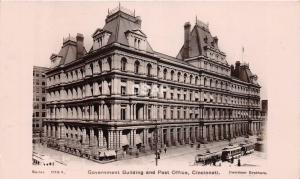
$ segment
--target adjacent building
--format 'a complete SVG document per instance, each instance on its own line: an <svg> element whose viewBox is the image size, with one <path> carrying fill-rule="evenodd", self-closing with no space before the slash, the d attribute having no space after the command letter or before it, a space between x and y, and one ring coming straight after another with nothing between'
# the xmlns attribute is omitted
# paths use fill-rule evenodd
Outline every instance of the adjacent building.
<svg viewBox="0 0 300 179"><path fill-rule="evenodd" d="M44 67L34 66L33 69L33 113L32 115L33 119L32 123L33 137L33 143L39 143L41 139L42 135L43 128L42 126L42 122L46 117L46 77L45 72L50 69Z"/></svg>
<svg viewBox="0 0 300 179"><path fill-rule="evenodd" d="M193 26L188 22L184 24L183 32L184 44L176 57L169 56L154 50L147 40L147 35L142 31L142 19L122 6L108 12L103 28L96 29L92 35L93 41L92 47L87 51L84 46L84 38L82 34L77 34L76 38L70 37L63 39L63 45L59 53L50 55L51 68L47 73L47 117L43 124L44 130L44 143L51 147L78 155L99 158L105 151L107 155L119 155L125 152L132 153L154 150L158 147L167 146L176 146L199 142L203 143L229 139L238 136L256 135L260 133L265 121L261 119L260 98L260 86L257 82L257 76L251 72L249 65L238 61L233 65L228 64L225 53L218 47L218 38L212 35L207 24L197 20Z"/></svg>

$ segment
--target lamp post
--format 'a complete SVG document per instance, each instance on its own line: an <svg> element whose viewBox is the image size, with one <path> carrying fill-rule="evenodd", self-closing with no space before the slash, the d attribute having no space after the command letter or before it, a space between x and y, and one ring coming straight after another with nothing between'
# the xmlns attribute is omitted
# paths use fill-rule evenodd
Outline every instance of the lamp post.
<svg viewBox="0 0 300 179"><path fill-rule="evenodd" d="M157 167L158 164L158 131L157 120L154 122L156 122L155 125L155 161Z"/></svg>

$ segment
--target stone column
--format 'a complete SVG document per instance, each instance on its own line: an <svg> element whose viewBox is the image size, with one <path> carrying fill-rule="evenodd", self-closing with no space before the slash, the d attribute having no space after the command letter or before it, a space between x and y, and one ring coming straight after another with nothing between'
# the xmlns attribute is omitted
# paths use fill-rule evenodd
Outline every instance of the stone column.
<svg viewBox="0 0 300 179"><path fill-rule="evenodd" d="M213 135L214 133L212 125L209 125L209 141L213 141Z"/></svg>
<svg viewBox="0 0 300 179"><path fill-rule="evenodd" d="M113 135L112 130L108 130L108 149L113 149Z"/></svg>
<svg viewBox="0 0 300 179"><path fill-rule="evenodd" d="M221 124L220 127L220 132L221 132L220 136L220 140L223 140L224 139L224 135L223 124Z"/></svg>
<svg viewBox="0 0 300 179"><path fill-rule="evenodd" d="M44 125L43 128L43 137L47 137L47 125Z"/></svg>
<svg viewBox="0 0 300 179"><path fill-rule="evenodd" d="M207 135L206 127L204 124L202 127L202 137L205 143L207 140L207 138L206 133Z"/></svg>
<svg viewBox="0 0 300 179"><path fill-rule="evenodd" d="M218 142L219 139L219 126L217 125L215 125L215 137Z"/></svg>
<svg viewBox="0 0 300 179"><path fill-rule="evenodd" d="M101 147L103 147L104 143L103 142L103 132L101 128L98 128L98 134L99 138L98 141L99 139L98 143L99 142L98 146Z"/></svg>

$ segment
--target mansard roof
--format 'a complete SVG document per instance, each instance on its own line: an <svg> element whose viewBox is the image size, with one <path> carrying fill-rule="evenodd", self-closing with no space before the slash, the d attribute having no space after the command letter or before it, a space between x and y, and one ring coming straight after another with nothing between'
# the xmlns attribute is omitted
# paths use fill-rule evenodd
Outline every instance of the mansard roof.
<svg viewBox="0 0 300 179"><path fill-rule="evenodd" d="M109 13L106 19L106 23L103 28L102 30L104 30L110 32L111 34L108 40L107 45L114 43L118 43L124 45L129 46L129 44L128 40L126 36L126 32L130 32L146 37L145 33L141 31L141 20L139 16L134 16L136 15L126 12L128 11L123 10L123 6L112 13ZM153 53L153 50L149 43L148 43L146 39L147 46L146 51Z"/></svg>
<svg viewBox="0 0 300 179"><path fill-rule="evenodd" d="M224 53L219 50L218 43L218 38L215 36L214 38L211 34L209 30L208 25L198 20L197 20L195 25L192 30L188 35L189 39L188 52L187 51L188 58L200 56L207 56L206 52L205 54L204 52L206 48L209 48L215 51L222 53ZM184 59L184 44L177 55L177 58L182 59Z"/></svg>

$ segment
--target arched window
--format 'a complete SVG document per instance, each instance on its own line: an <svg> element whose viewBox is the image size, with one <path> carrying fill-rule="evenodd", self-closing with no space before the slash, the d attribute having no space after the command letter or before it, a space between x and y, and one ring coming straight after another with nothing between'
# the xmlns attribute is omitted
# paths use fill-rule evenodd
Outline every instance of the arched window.
<svg viewBox="0 0 300 179"><path fill-rule="evenodd" d="M195 85L198 85L198 76L196 76L195 79Z"/></svg>
<svg viewBox="0 0 300 179"><path fill-rule="evenodd" d="M152 66L149 62L149 64L147 64L147 76L151 76L151 72Z"/></svg>
<svg viewBox="0 0 300 179"><path fill-rule="evenodd" d="M138 74L139 72L139 65L140 65L139 61L135 61L134 66L134 73Z"/></svg>
<svg viewBox="0 0 300 179"><path fill-rule="evenodd" d="M157 68L157 76L159 77L160 72L160 68L158 66Z"/></svg>
<svg viewBox="0 0 300 179"><path fill-rule="evenodd" d="M184 83L186 83L187 74L185 72L184 77Z"/></svg>
<svg viewBox="0 0 300 179"><path fill-rule="evenodd" d="M93 72L93 64L91 62L90 67L90 73L92 76Z"/></svg>
<svg viewBox="0 0 300 179"><path fill-rule="evenodd" d="M174 80L174 71L172 69L171 74L171 80Z"/></svg>
<svg viewBox="0 0 300 179"><path fill-rule="evenodd" d="M192 84L192 81L193 77L194 76L190 75L190 84Z"/></svg>
<svg viewBox="0 0 300 179"><path fill-rule="evenodd" d="M212 87L212 79L210 79L210 85L208 86Z"/></svg>
<svg viewBox="0 0 300 179"><path fill-rule="evenodd" d="M166 80L167 76L167 69L164 69L163 74L163 79Z"/></svg>
<svg viewBox="0 0 300 179"><path fill-rule="evenodd" d="M107 63L108 61L108 68L110 72L112 68L112 63L110 62L112 62L111 58L108 58Z"/></svg>
<svg viewBox="0 0 300 179"><path fill-rule="evenodd" d="M207 84L207 80L208 79L204 78L204 86L208 85Z"/></svg>
<svg viewBox="0 0 300 179"><path fill-rule="evenodd" d="M126 71L126 66L127 62L126 58L123 57L121 60L121 71Z"/></svg>
<svg viewBox="0 0 300 179"><path fill-rule="evenodd" d="M178 83L180 80L181 73L179 72L178 71L177 78Z"/></svg>

